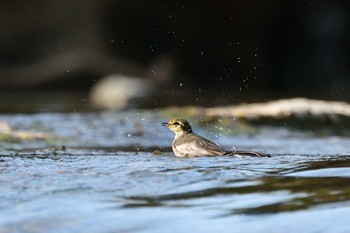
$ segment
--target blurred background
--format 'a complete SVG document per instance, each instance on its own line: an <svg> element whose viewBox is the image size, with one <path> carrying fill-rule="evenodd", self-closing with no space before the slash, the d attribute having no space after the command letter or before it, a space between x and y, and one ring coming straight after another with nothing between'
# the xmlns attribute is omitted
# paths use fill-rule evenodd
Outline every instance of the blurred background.
<svg viewBox="0 0 350 233"><path fill-rule="evenodd" d="M205 1L115 0L66 1L54 0L10 1L1 1L0 14L0 110L4 112L66 111L82 111L100 109L120 109L132 107L158 107L170 105L194 105L209 106L262 101L291 97L305 97L317 99L348 101L350 84L349 1L333 0L306 1L302 0L283 0Z"/></svg>

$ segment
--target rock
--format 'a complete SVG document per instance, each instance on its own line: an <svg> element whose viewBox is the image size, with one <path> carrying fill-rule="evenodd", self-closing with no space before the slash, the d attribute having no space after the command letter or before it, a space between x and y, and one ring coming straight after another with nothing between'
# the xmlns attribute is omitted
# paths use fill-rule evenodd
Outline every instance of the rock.
<svg viewBox="0 0 350 233"><path fill-rule="evenodd" d="M159 150L155 150L151 153L154 155L162 155L162 152Z"/></svg>
<svg viewBox="0 0 350 233"><path fill-rule="evenodd" d="M133 77L122 75L111 75L97 82L91 90L90 95L90 101L94 107L98 108L109 109L122 109L127 107L141 105L145 105L147 101L149 96L155 91L155 86L154 82L148 79L142 78Z"/></svg>
<svg viewBox="0 0 350 233"><path fill-rule="evenodd" d="M207 116L233 116L238 118L256 121L260 119L273 119L277 120L279 119L294 118L302 120L305 119L321 119L328 120L332 122L336 122L342 119L346 118L350 119L350 105L343 102L326 101L318 100L313 100L302 98L294 98L292 99L285 99L263 103L251 104L246 104L235 106L219 107L209 108L205 111Z"/></svg>
<svg viewBox="0 0 350 233"><path fill-rule="evenodd" d="M8 140L24 140L43 139L47 139L52 137L52 136L46 133L40 132L32 132L24 130L14 130L5 122L1 122L0 120L0 136L3 140L5 138Z"/></svg>
<svg viewBox="0 0 350 233"><path fill-rule="evenodd" d="M235 106L209 108L204 111L205 115L204 119L216 118L227 119L228 115L234 119L238 119L242 122L264 125L282 126L283 127L292 128L309 131L320 136L325 135L341 135L346 136L350 135L350 105L346 103L342 102L315 100L300 98L295 98L293 99L285 99L263 103L253 104L247 104Z"/></svg>

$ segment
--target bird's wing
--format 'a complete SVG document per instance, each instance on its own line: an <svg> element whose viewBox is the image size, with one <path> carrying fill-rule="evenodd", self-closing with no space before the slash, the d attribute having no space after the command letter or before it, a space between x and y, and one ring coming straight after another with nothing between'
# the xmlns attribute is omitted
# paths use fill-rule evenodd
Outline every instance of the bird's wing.
<svg viewBox="0 0 350 233"><path fill-rule="evenodd" d="M196 146L201 147L203 149L204 149L209 152L210 155L223 155L225 152L222 148L215 143L206 139L202 137L198 136L201 139L196 141Z"/></svg>
<svg viewBox="0 0 350 233"><path fill-rule="evenodd" d="M194 134L188 134L184 136L175 141L174 145L178 151L182 152L180 153L188 154L188 156L199 156L218 155L222 155L226 152L223 149L216 144L198 135Z"/></svg>

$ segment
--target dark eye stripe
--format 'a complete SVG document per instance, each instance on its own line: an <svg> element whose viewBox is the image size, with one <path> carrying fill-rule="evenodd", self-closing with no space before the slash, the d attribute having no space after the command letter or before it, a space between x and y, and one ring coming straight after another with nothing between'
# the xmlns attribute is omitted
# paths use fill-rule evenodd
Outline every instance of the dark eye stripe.
<svg viewBox="0 0 350 233"><path fill-rule="evenodd" d="M179 125L179 123L178 122L174 122L173 125Z"/></svg>

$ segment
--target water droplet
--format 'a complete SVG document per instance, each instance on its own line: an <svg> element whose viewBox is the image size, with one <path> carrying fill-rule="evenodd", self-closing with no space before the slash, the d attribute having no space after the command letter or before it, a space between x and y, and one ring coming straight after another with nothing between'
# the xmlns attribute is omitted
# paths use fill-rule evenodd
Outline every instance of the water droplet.
<svg viewBox="0 0 350 233"><path fill-rule="evenodd" d="M182 86L184 84L180 83L179 86Z"/></svg>
<svg viewBox="0 0 350 233"><path fill-rule="evenodd" d="M204 53L202 50L200 54L203 55Z"/></svg>

